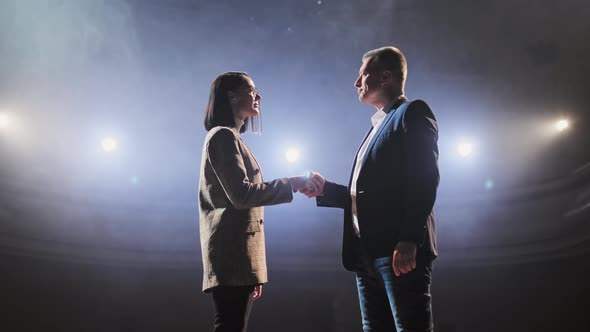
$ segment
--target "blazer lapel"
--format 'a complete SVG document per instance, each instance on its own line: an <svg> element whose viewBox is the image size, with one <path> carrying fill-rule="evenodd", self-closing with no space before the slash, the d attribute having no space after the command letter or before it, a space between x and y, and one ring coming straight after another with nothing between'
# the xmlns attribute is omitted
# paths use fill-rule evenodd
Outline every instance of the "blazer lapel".
<svg viewBox="0 0 590 332"><path fill-rule="evenodd" d="M362 168L366 162L369 155L374 146L376 141L390 121L392 117L395 112L395 110L389 113L383 121L381 125L379 126L378 130L372 138L367 148L363 157L363 160L361 164L361 170Z"/></svg>
<svg viewBox="0 0 590 332"><path fill-rule="evenodd" d="M260 178L260 182L264 182L264 181L260 165L259 163L252 152L249 147L243 140L240 136L238 136L239 140L240 147L242 151L242 152L247 158L249 162L248 164L244 163L248 171L252 170L253 171L255 175L259 175ZM258 183L255 179L251 179L254 183Z"/></svg>
<svg viewBox="0 0 590 332"><path fill-rule="evenodd" d="M377 140L382 133L384 129L385 128L386 128L396 112L405 105L409 101L404 101L404 102L394 109L391 110L381 124L378 129L378 131L373 137L367 148L363 157L363 160L361 164L361 170L365 163L366 163L367 159Z"/></svg>

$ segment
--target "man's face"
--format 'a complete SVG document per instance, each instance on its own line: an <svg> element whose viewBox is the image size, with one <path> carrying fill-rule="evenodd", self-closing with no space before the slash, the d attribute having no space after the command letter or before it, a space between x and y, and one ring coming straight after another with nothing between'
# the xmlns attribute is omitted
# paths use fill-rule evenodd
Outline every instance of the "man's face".
<svg viewBox="0 0 590 332"><path fill-rule="evenodd" d="M359 71L359 75L354 85L357 89L360 101L366 104L375 105L373 104L377 103L381 95L382 89L380 80L379 73L375 71L374 66L368 65L371 59L364 59Z"/></svg>

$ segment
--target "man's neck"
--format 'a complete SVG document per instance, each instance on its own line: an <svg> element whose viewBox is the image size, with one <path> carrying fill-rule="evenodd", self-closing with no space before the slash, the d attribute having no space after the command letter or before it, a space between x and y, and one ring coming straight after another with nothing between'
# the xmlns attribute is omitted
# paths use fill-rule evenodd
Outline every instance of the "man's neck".
<svg viewBox="0 0 590 332"><path fill-rule="evenodd" d="M375 108L379 110L388 105L393 103L396 100L404 96L404 95L403 91L396 91L398 92L393 92L386 95L384 97L382 100L372 105L375 107Z"/></svg>

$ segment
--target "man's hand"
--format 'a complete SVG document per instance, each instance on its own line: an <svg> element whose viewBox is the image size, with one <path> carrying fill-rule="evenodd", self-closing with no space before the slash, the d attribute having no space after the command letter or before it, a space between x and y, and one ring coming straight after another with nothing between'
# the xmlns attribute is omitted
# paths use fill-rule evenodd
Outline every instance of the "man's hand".
<svg viewBox="0 0 590 332"><path fill-rule="evenodd" d="M393 256L393 269L396 276L398 277L402 274L408 273L416 268L416 257L417 247L415 243L402 241L398 243L394 251Z"/></svg>
<svg viewBox="0 0 590 332"><path fill-rule="evenodd" d="M259 285L255 286L253 294L253 300L255 300L259 299L262 295L262 285Z"/></svg>
<svg viewBox="0 0 590 332"><path fill-rule="evenodd" d="M304 189L299 191L302 193L308 197L308 198L312 198L321 195L323 191L325 183L325 178L320 174L316 172L310 172L307 177L308 179Z"/></svg>
<svg viewBox="0 0 590 332"><path fill-rule="evenodd" d="M306 176L294 176L296 177L291 177L289 178L289 182L291 186L293 192L301 192L310 190L317 190L313 183L309 183L309 178Z"/></svg>

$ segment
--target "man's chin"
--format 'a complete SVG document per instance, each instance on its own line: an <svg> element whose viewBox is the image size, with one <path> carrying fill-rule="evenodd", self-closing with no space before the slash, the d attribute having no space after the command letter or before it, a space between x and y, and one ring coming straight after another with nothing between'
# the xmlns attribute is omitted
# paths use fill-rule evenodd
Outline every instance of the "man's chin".
<svg viewBox="0 0 590 332"><path fill-rule="evenodd" d="M370 103L367 97L363 95L359 95L359 101L362 103L366 104L370 104Z"/></svg>

